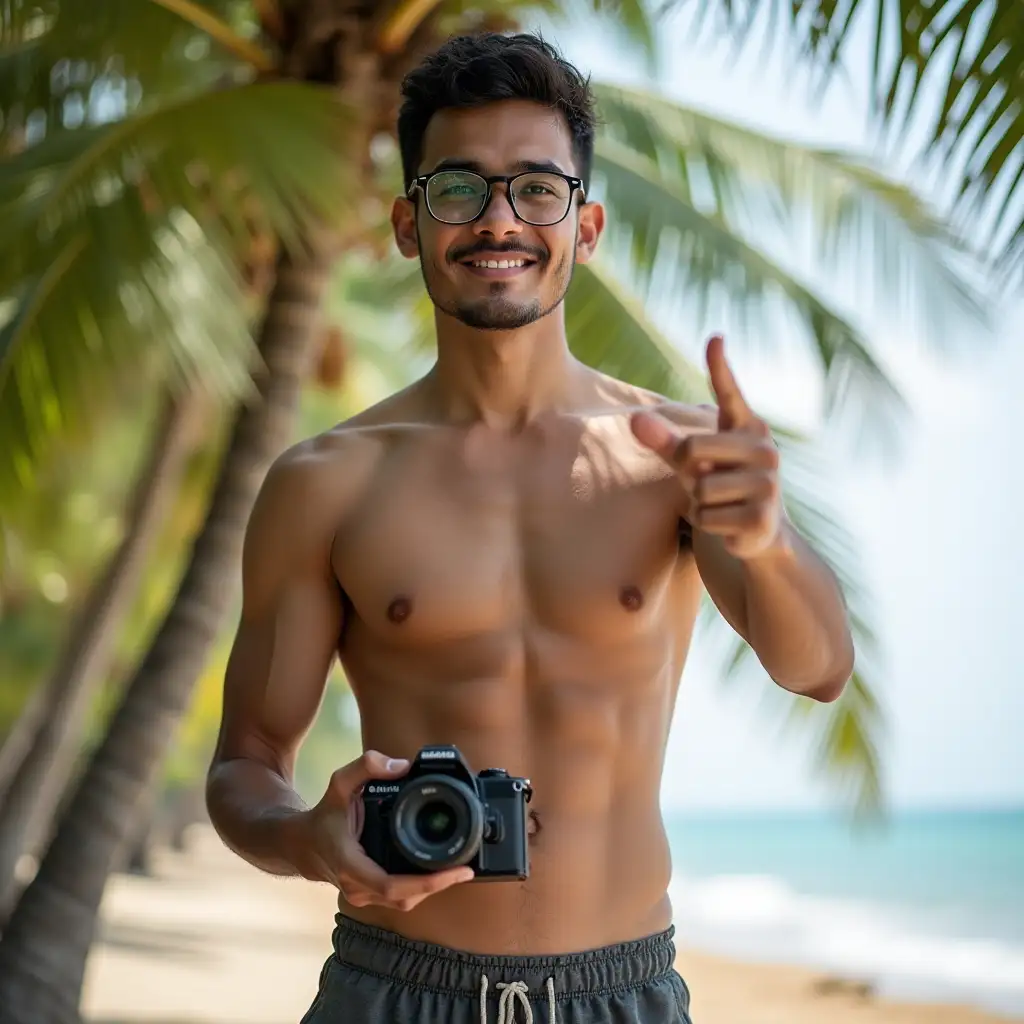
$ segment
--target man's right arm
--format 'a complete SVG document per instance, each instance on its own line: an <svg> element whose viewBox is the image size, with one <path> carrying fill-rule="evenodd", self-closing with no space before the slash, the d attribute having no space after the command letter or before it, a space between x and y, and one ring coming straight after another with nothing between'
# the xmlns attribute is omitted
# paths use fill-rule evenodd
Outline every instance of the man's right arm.
<svg viewBox="0 0 1024 1024"><path fill-rule="evenodd" d="M307 808L292 786L297 752L318 711L343 627L343 599L331 565L333 536L346 502L337 492L340 474L324 470L324 455L299 448L287 452L272 466L259 493L247 529L242 558L242 612L226 671L220 732L207 783L207 804L212 823L226 845L254 866L276 875L317 874L315 866L304 864L305 850L292 841L293 825Z"/></svg>

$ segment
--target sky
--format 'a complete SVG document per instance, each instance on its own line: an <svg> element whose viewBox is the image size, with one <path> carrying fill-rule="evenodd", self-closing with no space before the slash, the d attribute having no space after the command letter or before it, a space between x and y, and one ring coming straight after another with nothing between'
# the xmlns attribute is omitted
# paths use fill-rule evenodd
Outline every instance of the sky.
<svg viewBox="0 0 1024 1024"><path fill-rule="evenodd" d="M884 661L873 677L887 716L882 748L887 797L895 809L1024 805L1024 685L1018 630L1024 630L1024 555L1022 551L1024 480L1022 387L1024 376L1024 300L1008 300L994 311L992 330L972 329L950 357L935 356L920 323L892 320L852 291L847 281L819 282L862 316L860 324L910 400L913 420L903 428L895 458L886 462L852 452L849 445L829 445L831 478L827 498L856 537L884 649ZM807 736L780 729L773 685L757 666L730 685L724 685L711 645L698 638L682 682L666 760L663 799L666 810L808 809L835 806L835 797L815 768ZM865 88L868 61L862 33L848 82L830 89L818 106L811 107L807 82L780 57L764 63L694 39L689 21L676 16L661 35L670 66L661 74L662 89L681 101L788 138L872 155ZM729 355L748 398L761 412L814 423L820 398L813 370L798 360L773 358L727 333ZM550 33L567 57L601 80L641 82L643 73L616 42L596 28L584 31L578 25ZM692 323L674 334L686 354L697 356L705 336L720 324ZM902 177L929 196L930 183L902 168Z"/></svg>

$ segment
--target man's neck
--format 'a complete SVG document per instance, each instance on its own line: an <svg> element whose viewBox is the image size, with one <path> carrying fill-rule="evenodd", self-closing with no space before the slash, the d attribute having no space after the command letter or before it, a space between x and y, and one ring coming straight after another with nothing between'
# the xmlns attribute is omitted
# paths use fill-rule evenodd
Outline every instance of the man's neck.
<svg viewBox="0 0 1024 1024"><path fill-rule="evenodd" d="M545 412L570 407L579 384L580 365L569 352L562 318L557 311L530 325L514 331L488 331L471 328L443 314L437 316L437 362L428 376L433 396L446 420L459 423L479 423L498 430L518 430Z"/></svg>

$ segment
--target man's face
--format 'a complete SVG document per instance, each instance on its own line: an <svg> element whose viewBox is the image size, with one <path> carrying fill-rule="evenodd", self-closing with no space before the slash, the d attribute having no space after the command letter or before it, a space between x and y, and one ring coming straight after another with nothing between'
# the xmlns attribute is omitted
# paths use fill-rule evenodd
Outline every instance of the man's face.
<svg viewBox="0 0 1024 1024"><path fill-rule="evenodd" d="M575 262L589 260L603 225L603 210L595 203L580 204L579 192L574 193L568 214L557 225L533 226L519 219L514 212L504 182L493 185L489 205L477 221L459 225L442 224L429 214L422 189L413 193L413 201L401 198L395 201L392 217L398 248L407 257L419 256L427 290L437 309L475 329L514 330L540 319L559 305L568 289ZM528 170L555 170L577 177L568 125L559 113L527 101L504 101L475 109L443 110L433 117L427 129L419 173L428 174L440 168L472 170L485 177L514 174ZM494 268L473 265L485 261L524 261L524 265ZM529 220L544 219L526 213L529 189L519 207Z"/></svg>

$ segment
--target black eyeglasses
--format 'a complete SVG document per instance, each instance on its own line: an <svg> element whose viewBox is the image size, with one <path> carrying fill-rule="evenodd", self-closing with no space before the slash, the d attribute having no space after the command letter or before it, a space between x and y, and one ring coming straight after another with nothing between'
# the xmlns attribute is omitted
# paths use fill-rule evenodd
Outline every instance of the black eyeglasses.
<svg viewBox="0 0 1024 1024"><path fill-rule="evenodd" d="M551 171L529 171L511 176L497 176L486 178L472 171L455 169L438 171L412 179L407 195L410 199L416 186L423 190L428 211L435 220L448 225L468 224L478 219L488 207L494 183L505 183L510 204L517 218L532 226L551 226L562 221L570 210L573 196L577 190L585 198L582 179Z"/></svg>

